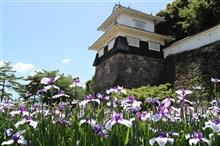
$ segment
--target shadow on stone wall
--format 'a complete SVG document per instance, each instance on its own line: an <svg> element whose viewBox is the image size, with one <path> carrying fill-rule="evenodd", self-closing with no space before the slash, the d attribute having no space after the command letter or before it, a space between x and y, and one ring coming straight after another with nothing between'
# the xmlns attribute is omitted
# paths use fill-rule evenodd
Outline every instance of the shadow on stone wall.
<svg viewBox="0 0 220 146"><path fill-rule="evenodd" d="M101 65L96 66L96 70L93 83L93 88L95 92L105 92L105 90L118 85L123 86L126 88L134 88L147 85L157 85L165 83L171 83L175 89L179 89L183 88L192 89L192 86L202 86L202 90L198 94L203 98L211 98L212 96L213 85L210 81L211 77L220 78L220 41L217 42L209 45L190 51L170 56L169 56L164 60L160 58L156 58L136 55L119 53L114 55L100 64Z"/></svg>
<svg viewBox="0 0 220 146"><path fill-rule="evenodd" d="M161 80L160 78L163 70L163 59L136 55L131 54L127 54L119 53L114 55L100 64L100 65L96 66L96 70L93 83L93 88L95 92L105 92L105 90L118 85L123 86L126 88L134 88L146 85L159 85Z"/></svg>
<svg viewBox="0 0 220 146"><path fill-rule="evenodd" d="M165 67L164 73L165 73L164 81L162 82L169 82L173 85L175 89L186 88L192 89L192 86L202 86L202 90L200 91L200 95L204 98L211 98L212 95L213 85L210 80L212 76L213 77L220 78L220 41L217 42L191 51L190 51L170 56L166 58L164 67Z"/></svg>

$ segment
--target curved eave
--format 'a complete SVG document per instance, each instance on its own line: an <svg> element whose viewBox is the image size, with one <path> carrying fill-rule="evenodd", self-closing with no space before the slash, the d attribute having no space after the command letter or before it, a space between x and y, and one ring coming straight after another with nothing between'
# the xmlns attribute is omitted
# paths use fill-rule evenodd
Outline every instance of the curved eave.
<svg viewBox="0 0 220 146"><path fill-rule="evenodd" d="M167 43L168 43L175 40L175 39L169 36L162 35L157 33L148 31L141 29L125 25L117 24L119 26L119 30L129 31L145 36L145 35L153 37L162 39Z"/></svg>
<svg viewBox="0 0 220 146"><path fill-rule="evenodd" d="M125 32L133 34L137 34L144 37L149 36L151 38L160 39L167 43L171 42L171 41L175 40L174 38L167 36L166 36L152 32L147 31L140 29L128 26L119 24L114 24L111 28L102 35L94 44L89 47L89 50L98 50L107 42L108 42L115 37L118 32Z"/></svg>
<svg viewBox="0 0 220 146"><path fill-rule="evenodd" d="M99 26L97 30L100 31L105 31L112 22L115 21L116 17L122 13L134 15L138 17L138 16L143 18L153 20L155 22L155 26L156 25L162 21L164 21L164 19L162 17L150 15L134 9L128 8L121 6L119 6L104 22Z"/></svg>
<svg viewBox="0 0 220 146"><path fill-rule="evenodd" d="M118 12L122 10L120 9L119 8L119 7L113 12L112 13L97 29L97 31L104 31L105 30L107 25L111 24L116 18L119 14L121 12Z"/></svg>
<svg viewBox="0 0 220 146"><path fill-rule="evenodd" d="M89 50L96 50L100 49L101 46L103 46L103 42L107 42L110 40L108 39L112 37L110 36L115 36L117 34L118 30L118 29L117 25L113 25L110 29L103 34L98 40L89 47Z"/></svg>

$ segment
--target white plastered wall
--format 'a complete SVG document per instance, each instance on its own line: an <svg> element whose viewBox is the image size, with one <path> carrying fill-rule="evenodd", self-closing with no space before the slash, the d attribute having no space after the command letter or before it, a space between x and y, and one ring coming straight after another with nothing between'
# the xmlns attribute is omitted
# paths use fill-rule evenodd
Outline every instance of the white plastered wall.
<svg viewBox="0 0 220 146"><path fill-rule="evenodd" d="M183 52L192 50L206 45L210 44L219 40L220 40L220 25L218 25L216 26L211 28L198 34L185 38L175 43L168 47L163 50L164 52L164 58L168 57L167 56Z"/></svg>
<svg viewBox="0 0 220 146"><path fill-rule="evenodd" d="M124 25L130 26L132 27L136 27L135 24L135 20L137 20L145 23L145 25L143 29L147 31L154 32L155 27L154 26L154 21L150 20L143 19L128 15L124 14L122 14L118 16L116 22L117 20L117 23Z"/></svg>

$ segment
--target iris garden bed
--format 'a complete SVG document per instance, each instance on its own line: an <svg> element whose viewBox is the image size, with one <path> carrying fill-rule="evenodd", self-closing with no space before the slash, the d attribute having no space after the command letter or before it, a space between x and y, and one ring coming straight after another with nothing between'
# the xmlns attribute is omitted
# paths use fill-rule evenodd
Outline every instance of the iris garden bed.
<svg viewBox="0 0 220 146"><path fill-rule="evenodd" d="M68 97L55 83L60 77L56 77L45 77L41 79L41 84L45 86L38 92L39 102L28 100L14 100L4 99L0 105L0 139L1 145L19 145L42 146L87 146L118 145L139 146L158 145L162 146L167 145L183 146L188 145L220 145L220 117L219 98L217 93L218 89L214 88L214 95L212 100L207 102L201 101L195 97L196 100L190 101L188 96L195 92L199 92L200 87L194 87L194 90L180 89L175 92L177 96L172 96L168 95L164 98L150 97L145 97L144 101L138 101L136 97L132 95L127 95L126 90L119 86L107 90L105 94L86 95L84 100L73 99L64 101L60 97ZM211 79L215 88L220 81L219 79ZM72 85L75 89L80 81L75 79ZM46 95L51 95L47 102L43 102ZM124 99L119 99L117 95L123 95Z"/></svg>

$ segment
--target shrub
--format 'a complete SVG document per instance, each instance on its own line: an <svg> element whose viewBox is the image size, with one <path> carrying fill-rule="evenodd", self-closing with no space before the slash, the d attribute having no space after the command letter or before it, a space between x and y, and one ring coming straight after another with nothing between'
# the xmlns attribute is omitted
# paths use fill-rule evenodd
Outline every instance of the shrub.
<svg viewBox="0 0 220 146"><path fill-rule="evenodd" d="M120 95L114 95L117 96L119 98L123 98L127 95L131 95L135 96L138 100L142 100L142 101L146 99L148 97L154 98L155 97L163 98L169 96L173 96L174 98L175 94L172 90L171 85L170 83L165 83L167 84L162 84L158 86L144 86L137 88L130 89L126 89L126 93L128 94L121 96L123 95L118 96Z"/></svg>

